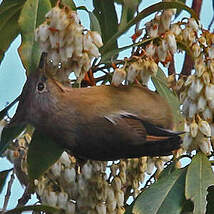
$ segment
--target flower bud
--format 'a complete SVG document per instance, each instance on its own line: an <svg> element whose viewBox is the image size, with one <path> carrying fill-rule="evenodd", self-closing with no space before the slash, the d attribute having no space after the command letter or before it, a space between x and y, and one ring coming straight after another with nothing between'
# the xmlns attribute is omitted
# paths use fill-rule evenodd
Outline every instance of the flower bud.
<svg viewBox="0 0 214 214"><path fill-rule="evenodd" d="M72 202L68 201L67 203L66 214L75 214L75 204Z"/></svg>
<svg viewBox="0 0 214 214"><path fill-rule="evenodd" d="M100 34L99 33L95 31L91 31L90 34L91 38L92 36L93 41L98 48L102 47L103 45L102 39Z"/></svg>
<svg viewBox="0 0 214 214"><path fill-rule="evenodd" d="M155 165L155 164L152 158L149 157L147 160L147 168L146 173L149 175L151 175L154 169Z"/></svg>
<svg viewBox="0 0 214 214"><path fill-rule="evenodd" d="M188 26L192 28L194 31L198 31L198 25L195 19L193 18L189 18Z"/></svg>
<svg viewBox="0 0 214 214"><path fill-rule="evenodd" d="M48 190L46 191L45 192L45 201L46 201L48 205L53 206L55 207L57 203L57 196L56 192L55 192Z"/></svg>
<svg viewBox="0 0 214 214"><path fill-rule="evenodd" d="M203 81L205 85L208 85L210 82L210 76L208 72L204 72L202 76Z"/></svg>
<svg viewBox="0 0 214 214"><path fill-rule="evenodd" d="M117 191L121 190L122 185L121 181L119 177L115 177L112 182L112 187L113 187L115 191Z"/></svg>
<svg viewBox="0 0 214 214"><path fill-rule="evenodd" d="M107 209L109 212L110 213L111 213L115 210L117 205L117 201L115 200L114 200L110 202L107 202Z"/></svg>
<svg viewBox="0 0 214 214"><path fill-rule="evenodd" d="M199 145L200 148L203 153L208 156L209 155L211 155L211 143L210 138L204 138L203 140Z"/></svg>
<svg viewBox="0 0 214 214"><path fill-rule="evenodd" d="M202 114L204 118L204 120L205 120L209 123L213 121L213 116L212 111L208 108L210 107L206 107L206 108L203 112Z"/></svg>
<svg viewBox="0 0 214 214"><path fill-rule="evenodd" d="M206 86L205 91L205 96L208 101L213 100L214 98L214 84L210 84Z"/></svg>
<svg viewBox="0 0 214 214"><path fill-rule="evenodd" d="M182 145L183 149L187 151L191 144L192 144L192 140L193 140L189 133L186 133L183 139L183 141Z"/></svg>
<svg viewBox="0 0 214 214"><path fill-rule="evenodd" d="M101 202L96 205L96 209L98 214L106 214L106 205L103 203Z"/></svg>
<svg viewBox="0 0 214 214"><path fill-rule="evenodd" d="M136 62L135 63L131 63L128 67L127 72L127 81L131 83L133 83L135 81L136 77L137 76L139 71L139 67Z"/></svg>
<svg viewBox="0 0 214 214"><path fill-rule="evenodd" d="M52 165L50 169L53 174L55 177L59 177L61 174L61 164L59 161L57 162L56 163Z"/></svg>
<svg viewBox="0 0 214 214"><path fill-rule="evenodd" d="M177 45L175 37L173 33L168 33L166 38L168 43L169 50L170 50L172 54L175 54L177 50Z"/></svg>
<svg viewBox="0 0 214 214"><path fill-rule="evenodd" d="M190 125L190 132L192 137L195 138L197 136L198 130L198 125L195 121L194 119L193 121Z"/></svg>
<svg viewBox="0 0 214 214"><path fill-rule="evenodd" d="M64 173L64 178L67 183L70 183L75 182L76 178L76 171L73 167L69 168L71 167L67 168L65 168Z"/></svg>
<svg viewBox="0 0 214 214"><path fill-rule="evenodd" d="M60 192L58 195L58 198L57 203L58 207L63 208L65 208L67 204L68 198L68 194L64 192Z"/></svg>
<svg viewBox="0 0 214 214"><path fill-rule="evenodd" d="M189 109L189 116L188 114L189 118L193 118L197 112L197 106L194 102L190 102Z"/></svg>
<svg viewBox="0 0 214 214"><path fill-rule="evenodd" d="M115 194L118 207L122 207L124 204L124 192L121 190L115 192L117 193Z"/></svg>
<svg viewBox="0 0 214 214"><path fill-rule="evenodd" d="M125 80L126 76L126 72L124 68L119 68L115 69L112 79L112 84L117 87L118 86Z"/></svg>
<svg viewBox="0 0 214 214"><path fill-rule="evenodd" d="M201 49L199 45L196 43L194 43L192 47L194 57L199 57L200 53L201 53Z"/></svg>
<svg viewBox="0 0 214 214"><path fill-rule="evenodd" d="M198 116L199 119L198 124L199 129L201 132L203 134L208 137L212 136L211 135L211 129L209 123L207 121L203 120Z"/></svg>
<svg viewBox="0 0 214 214"><path fill-rule="evenodd" d="M207 103L207 102L203 95L202 95L198 98L197 105L197 111L199 112L203 112L205 110Z"/></svg>
<svg viewBox="0 0 214 214"><path fill-rule="evenodd" d="M64 151L61 156L59 160L62 164L64 164L65 167L69 167L71 162L68 154Z"/></svg>
<svg viewBox="0 0 214 214"><path fill-rule="evenodd" d="M176 36L180 34L182 30L181 29L179 25L177 24L172 24L171 27L170 31L176 35Z"/></svg>

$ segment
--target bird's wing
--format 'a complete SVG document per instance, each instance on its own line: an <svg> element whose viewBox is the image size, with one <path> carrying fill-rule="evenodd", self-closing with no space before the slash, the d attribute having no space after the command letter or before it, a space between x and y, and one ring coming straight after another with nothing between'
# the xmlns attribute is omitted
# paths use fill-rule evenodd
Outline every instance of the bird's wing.
<svg viewBox="0 0 214 214"><path fill-rule="evenodd" d="M145 120L141 119L138 115L126 112L121 112L117 113L114 113L103 117L106 119L114 125L117 126L125 126L131 130L129 131L148 141L155 141L164 140L171 137L179 135L185 133L183 132L178 132L162 128L153 124L152 124Z"/></svg>
<svg viewBox="0 0 214 214"><path fill-rule="evenodd" d="M174 150L179 149L181 142L180 133L170 131L159 127L155 125L143 120L136 115L126 112L117 112L97 118L92 122L88 125L87 129L81 130L78 136L78 148L73 152L78 156L84 159L103 160L115 160L123 158L134 158L144 156L158 156L169 155Z"/></svg>
<svg viewBox="0 0 214 214"><path fill-rule="evenodd" d="M124 148L129 148L127 155L130 153L130 157L133 156L157 156L166 155L170 154L173 150L175 150L179 148L182 141L179 135L184 132L176 132L159 127L144 120L138 117L137 115L126 112L121 112L109 115L104 118L109 121L117 129L122 130L123 134L131 141L126 141Z"/></svg>

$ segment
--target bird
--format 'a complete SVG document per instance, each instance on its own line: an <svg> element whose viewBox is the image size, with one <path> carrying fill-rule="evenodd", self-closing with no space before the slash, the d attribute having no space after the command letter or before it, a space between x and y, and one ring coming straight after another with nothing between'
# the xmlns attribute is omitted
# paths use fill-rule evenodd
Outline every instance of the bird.
<svg viewBox="0 0 214 214"><path fill-rule="evenodd" d="M130 158L136 158L144 156L163 156L172 154L172 151L179 149L182 141L180 136L181 132L173 131L174 122L171 108L165 99L156 92L150 90L146 87L139 85L122 85L117 87L110 85L96 86L84 88L73 88L62 84L53 78L46 63L45 54L42 54L37 70L29 75L21 93L18 106L15 114L8 126L13 126L17 124L31 124L39 131L48 136L55 142L60 144L73 155L80 160L90 160L107 161Z"/></svg>

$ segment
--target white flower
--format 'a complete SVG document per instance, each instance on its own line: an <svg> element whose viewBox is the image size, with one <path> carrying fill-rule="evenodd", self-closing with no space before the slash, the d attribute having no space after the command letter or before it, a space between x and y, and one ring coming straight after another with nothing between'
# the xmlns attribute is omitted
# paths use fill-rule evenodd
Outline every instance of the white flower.
<svg viewBox="0 0 214 214"><path fill-rule="evenodd" d="M92 38L95 45L99 48L103 46L102 38L100 34L99 33L95 31L91 31L90 34Z"/></svg>
<svg viewBox="0 0 214 214"><path fill-rule="evenodd" d="M112 83L114 86L118 86L125 80L126 76L126 72L124 68L119 68L115 69L112 79Z"/></svg>
<svg viewBox="0 0 214 214"><path fill-rule="evenodd" d="M195 121L195 119L190 125L190 132L192 137L195 138L197 136L198 130L198 125Z"/></svg>
<svg viewBox="0 0 214 214"><path fill-rule="evenodd" d="M99 203L96 205L96 210L98 214L106 214L106 207L105 203L101 203L103 202Z"/></svg>
<svg viewBox="0 0 214 214"><path fill-rule="evenodd" d="M169 49L173 55L177 50L177 45L175 37L173 33L168 33L166 38L167 40Z"/></svg>
<svg viewBox="0 0 214 214"><path fill-rule="evenodd" d="M151 43L147 45L146 48L146 53L149 55L147 56L152 56L150 57L154 56L155 52L155 46Z"/></svg>
<svg viewBox="0 0 214 214"><path fill-rule="evenodd" d="M55 177L59 177L61 174L61 164L59 161L57 162L51 166L51 169L50 169L53 174Z"/></svg>
<svg viewBox="0 0 214 214"><path fill-rule="evenodd" d="M70 183L75 182L76 178L76 170L72 167L68 168L65 168L64 173L64 178L67 183Z"/></svg>
<svg viewBox="0 0 214 214"><path fill-rule="evenodd" d="M69 156L67 153L67 152L64 151L61 156L59 160L61 163L65 165L65 167L69 167L71 163Z"/></svg>
<svg viewBox="0 0 214 214"><path fill-rule="evenodd" d="M199 57L200 53L201 53L201 49L199 45L196 43L194 43L192 47L194 57Z"/></svg>
<svg viewBox="0 0 214 214"><path fill-rule="evenodd" d="M210 84L206 86L205 91L205 96L208 101L210 101L214 99L214 84Z"/></svg>
<svg viewBox="0 0 214 214"><path fill-rule="evenodd" d="M193 18L189 18L189 22L188 23L189 27L193 29L194 31L198 31L198 25L195 19Z"/></svg>
<svg viewBox="0 0 214 214"><path fill-rule="evenodd" d="M58 195L57 200L58 198L57 203L58 207L61 208L65 208L67 204L68 198L68 194L65 192L60 192Z"/></svg>
<svg viewBox="0 0 214 214"><path fill-rule="evenodd" d="M209 107L206 107L206 108L203 112L202 114L204 118L204 120L206 120L208 122L212 122L213 118L213 116L212 112Z"/></svg>
<svg viewBox="0 0 214 214"><path fill-rule="evenodd" d="M182 147L185 148L183 149L187 151L191 144L192 144L192 140L193 140L190 134L188 133L186 133L183 139L183 142Z"/></svg>
<svg viewBox="0 0 214 214"><path fill-rule="evenodd" d="M176 36L180 34L182 30L181 29L179 25L177 24L172 24L171 27L170 31L176 35Z"/></svg>
<svg viewBox="0 0 214 214"><path fill-rule="evenodd" d="M197 105L197 111L199 112L203 112L205 109L207 102L204 96L202 95L198 98Z"/></svg>
<svg viewBox="0 0 214 214"><path fill-rule="evenodd" d="M208 137L212 136L211 135L211 129L209 123L207 121L200 119L198 123L199 131L200 129L201 133Z"/></svg>
<svg viewBox="0 0 214 214"><path fill-rule="evenodd" d="M57 203L57 196L56 192L50 191L51 190L46 190L44 194L45 194L45 201L46 201L48 205L53 206L55 207Z"/></svg>
<svg viewBox="0 0 214 214"><path fill-rule="evenodd" d="M66 214L75 214L75 204L72 202L68 201L66 209Z"/></svg>
<svg viewBox="0 0 214 214"><path fill-rule="evenodd" d="M6 119L5 121L4 119L0 121L0 141L1 139L2 132L4 128L7 124Z"/></svg>

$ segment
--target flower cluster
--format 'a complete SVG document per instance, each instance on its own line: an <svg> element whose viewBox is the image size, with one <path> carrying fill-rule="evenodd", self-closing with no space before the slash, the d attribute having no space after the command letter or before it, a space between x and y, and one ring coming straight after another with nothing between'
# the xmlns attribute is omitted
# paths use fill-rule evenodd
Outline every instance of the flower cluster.
<svg viewBox="0 0 214 214"><path fill-rule="evenodd" d="M183 145L186 150L199 149L207 155L211 154L213 141L214 137L214 125L213 121L214 105L214 50L213 46L214 42L214 35L204 30L201 35L195 41L191 47L194 59L194 73L187 78L184 84L186 89L181 93L181 98L183 105L182 109L183 113L186 118L186 129L188 133L185 136Z"/></svg>
<svg viewBox="0 0 214 214"><path fill-rule="evenodd" d="M158 67L154 60L150 57L145 58L147 59L143 59L140 57L134 57L134 61L128 62L130 63L125 63L123 67L115 69L112 79L112 83L114 86L118 86L125 80L127 80L130 84L134 82L138 76L142 84L147 86L148 82L149 81L151 76L155 76L158 70Z"/></svg>
<svg viewBox="0 0 214 214"><path fill-rule="evenodd" d="M157 177L164 168L164 163L170 160L170 156L158 157L145 157L115 161L106 162L100 161L88 161L81 167L81 171L80 173L76 171L76 159L65 152L63 152L60 158L43 176L38 179L34 180L35 190L40 199L40 203L60 208L64 210L66 214L81 214L85 213L104 214L121 214L125 211L124 207L126 204L129 197L136 198L140 192L146 175L152 175L156 166L157 170ZM9 149L4 154L14 165L17 176L20 182L26 186L29 182L27 174L27 149L32 137L27 133L23 133Z"/></svg>
<svg viewBox="0 0 214 214"><path fill-rule="evenodd" d="M88 31L84 30L81 24L76 12L66 7L60 8L58 4L57 6L51 9L46 15L46 21L37 28L35 33L35 37L36 41L38 41L42 51L48 53L48 59L52 61L52 62L57 68L60 62L61 66L60 72L66 73L63 77L68 79L68 75L73 71L80 82L82 80L86 72L90 69L91 65L91 60L95 57L99 57L100 55L98 48L99 48L103 45L101 37L98 32L92 31Z"/></svg>

